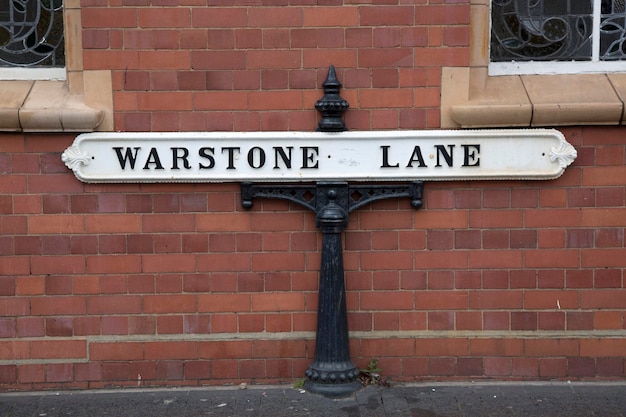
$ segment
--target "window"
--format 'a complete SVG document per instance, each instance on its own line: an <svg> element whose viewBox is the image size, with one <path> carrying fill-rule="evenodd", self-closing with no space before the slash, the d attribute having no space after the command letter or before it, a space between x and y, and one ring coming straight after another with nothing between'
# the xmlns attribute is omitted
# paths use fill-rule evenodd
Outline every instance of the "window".
<svg viewBox="0 0 626 417"><path fill-rule="evenodd" d="M87 71L83 69L82 28L80 0L0 0L0 88L2 99L0 106L0 131L20 132L84 132L96 130L113 130L112 107L112 71Z"/></svg>
<svg viewBox="0 0 626 417"><path fill-rule="evenodd" d="M4 79L65 79L65 58L63 16L63 0L5 0L0 3L0 77Z"/></svg>
<svg viewBox="0 0 626 417"><path fill-rule="evenodd" d="M491 32L489 73L493 75L519 73L539 74L546 73L570 73L603 72L626 70L626 20L623 0L492 0L491 9Z"/></svg>
<svg viewBox="0 0 626 417"><path fill-rule="evenodd" d="M471 0L470 5L470 27L469 60L467 67L446 67L442 68L441 113L441 126L445 128L514 127L581 125L609 125L626 124L626 16L624 10L624 0ZM500 65L510 67L498 74L493 70Z"/></svg>

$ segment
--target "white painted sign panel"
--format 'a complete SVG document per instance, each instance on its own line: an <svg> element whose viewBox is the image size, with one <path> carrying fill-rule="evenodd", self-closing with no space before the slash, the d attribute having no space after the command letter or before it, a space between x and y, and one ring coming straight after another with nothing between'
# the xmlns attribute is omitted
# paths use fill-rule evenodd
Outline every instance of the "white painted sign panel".
<svg viewBox="0 0 626 417"><path fill-rule="evenodd" d="M576 151L559 131L551 129L526 130L470 130L394 131L358 131L334 133L310 132L218 132L132 133L91 133L79 135L71 146L63 152L62 159L79 180L90 183L159 182L228 182L261 181L283 182L336 180L353 181L473 180L490 179L551 179L559 177L576 157Z"/></svg>

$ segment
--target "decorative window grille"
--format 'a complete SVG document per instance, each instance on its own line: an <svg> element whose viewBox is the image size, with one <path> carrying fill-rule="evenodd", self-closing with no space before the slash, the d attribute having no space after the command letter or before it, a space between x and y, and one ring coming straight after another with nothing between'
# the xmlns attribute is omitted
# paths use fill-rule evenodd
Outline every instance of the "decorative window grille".
<svg viewBox="0 0 626 417"><path fill-rule="evenodd" d="M0 67L43 68L65 67L63 24L63 0L0 0Z"/></svg>
<svg viewBox="0 0 626 417"><path fill-rule="evenodd" d="M626 70L626 19L625 0L491 0L491 15L490 73L494 75L512 73L550 73L605 72Z"/></svg>

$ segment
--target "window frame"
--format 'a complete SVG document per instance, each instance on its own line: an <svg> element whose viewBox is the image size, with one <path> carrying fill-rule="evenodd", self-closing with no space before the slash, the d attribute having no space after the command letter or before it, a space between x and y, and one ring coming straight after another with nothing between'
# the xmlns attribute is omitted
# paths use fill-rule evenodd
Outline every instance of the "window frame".
<svg viewBox="0 0 626 417"><path fill-rule="evenodd" d="M57 75L51 78L49 73L44 79L30 76L26 79L0 78L0 89L3 99L0 103L0 132L76 132L113 131L113 105L112 72L108 70L83 70L82 28L80 0L64 0L64 10L65 68L59 68L64 74L58 75L59 71L51 71ZM57 68L42 68L44 73ZM26 68L15 68L27 74Z"/></svg>
<svg viewBox="0 0 626 417"><path fill-rule="evenodd" d="M470 0L470 25L469 62L467 67L442 67L441 89L440 126L444 128L525 127L588 125L612 125L625 124L624 111L626 100L626 72L606 72L589 74L519 75L490 76L488 71L491 16L490 12L491 0Z"/></svg>
<svg viewBox="0 0 626 417"><path fill-rule="evenodd" d="M592 33L592 55L590 61L524 61L492 62L490 59L488 67L490 76L511 75L536 75L601 73L620 72L626 71L626 60L618 61L612 61L600 60L600 37L601 15L601 0L593 0L593 11L592 20L593 24ZM490 20L489 18L490 30L489 34L491 38L491 7L492 1L489 2L490 12Z"/></svg>

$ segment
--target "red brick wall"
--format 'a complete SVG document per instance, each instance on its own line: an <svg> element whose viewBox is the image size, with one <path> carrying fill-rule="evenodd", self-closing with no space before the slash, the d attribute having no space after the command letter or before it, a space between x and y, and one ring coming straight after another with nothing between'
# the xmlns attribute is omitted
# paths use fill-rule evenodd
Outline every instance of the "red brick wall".
<svg viewBox="0 0 626 417"><path fill-rule="evenodd" d="M0 379L5 389L131 385L146 385L217 384L240 381L288 381L300 378L311 360L315 326L320 234L315 230L313 214L281 201L260 200L251 212L241 210L238 185L90 185L79 183L60 161L60 153L73 141L73 136L3 135L1 145L0 216ZM570 128L563 131L580 156L559 180L543 182L474 182L426 183L425 208L414 212L407 201L383 201L353 212L344 241L351 347L354 360L362 367L374 356L392 379L467 378L551 378L624 377L626 292L624 288L626 205L625 201L626 153L620 128Z"/></svg>
<svg viewBox="0 0 626 417"><path fill-rule="evenodd" d="M0 389L219 384L244 381L271 382L300 380L313 356L320 240L313 214L282 201L259 200L252 211L242 210L238 184L152 185L90 185L79 182L60 160L60 153L72 143L74 135L1 134L0 147ZM415 212L405 200L381 201L353 212L344 240L352 357L360 367L377 357L385 375L396 380L501 378L505 379L624 378L626 292L624 288L626 208L626 149L622 128L587 127L562 129L580 156L561 178L553 181L435 182L425 184L425 208ZM438 128L441 65L467 65L468 1L423 1L376 5L329 1L324 6L309 6L307 1L264 2L187 0L82 0L84 63L86 69L113 69L116 131L266 130L314 130L318 119L313 108L329 65L335 63L351 108L345 117L352 130Z"/></svg>
<svg viewBox="0 0 626 417"><path fill-rule="evenodd" d="M441 66L468 65L469 1L400 1L372 1L331 0L320 2L316 0L164 0L82 0L84 66L86 70L112 69L114 76L115 125L117 130L132 131L222 130L229 131L284 130L314 130L316 125L315 103L320 97L320 86L330 65L334 63L345 89L343 95L353 106L346 119L351 129L394 129L435 128L439 126Z"/></svg>

